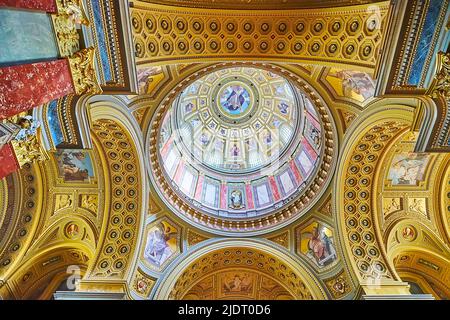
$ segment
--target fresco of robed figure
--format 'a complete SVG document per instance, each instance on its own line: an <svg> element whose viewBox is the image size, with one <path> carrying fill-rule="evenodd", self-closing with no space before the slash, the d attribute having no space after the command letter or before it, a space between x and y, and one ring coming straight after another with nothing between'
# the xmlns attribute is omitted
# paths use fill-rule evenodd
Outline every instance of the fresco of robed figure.
<svg viewBox="0 0 450 320"><path fill-rule="evenodd" d="M392 181L392 185L417 185L417 182L423 181L425 170L429 160L429 155L425 154L410 153L407 152L395 155L392 160L388 178Z"/></svg>
<svg viewBox="0 0 450 320"><path fill-rule="evenodd" d="M321 267L332 264L337 258L337 255L334 243L334 238L331 230L321 224L322 223L314 222L301 231L301 245L300 243L301 252L304 254L318 266Z"/></svg>
<svg viewBox="0 0 450 320"><path fill-rule="evenodd" d="M65 181L85 181L94 176L94 173L91 158L89 152L84 150L79 150L63 149L56 152L55 155L57 162L59 173L59 175L63 177Z"/></svg>
<svg viewBox="0 0 450 320"><path fill-rule="evenodd" d="M153 227L149 229L147 240L144 252L144 257L153 267L160 268L176 251L177 244L176 243L177 233L173 227L166 222L160 222Z"/></svg>

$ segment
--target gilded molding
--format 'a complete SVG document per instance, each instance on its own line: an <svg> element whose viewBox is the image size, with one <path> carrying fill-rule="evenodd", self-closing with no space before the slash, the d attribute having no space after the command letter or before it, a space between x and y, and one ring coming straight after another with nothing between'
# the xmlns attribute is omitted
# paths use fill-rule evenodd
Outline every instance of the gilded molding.
<svg viewBox="0 0 450 320"><path fill-rule="evenodd" d="M144 272L140 269L138 268L135 273L134 278L132 285L132 287L137 294L142 298L148 298L149 295L156 282L156 279L149 276Z"/></svg>
<svg viewBox="0 0 450 320"><path fill-rule="evenodd" d="M56 0L57 7L57 11L59 15L64 15L71 18L74 22L88 26L89 25L89 21L86 14L84 9L83 0Z"/></svg>
<svg viewBox="0 0 450 320"><path fill-rule="evenodd" d="M40 218L42 203L44 196L42 186L42 175L39 164L34 164L26 163L23 167L17 174L11 175L6 178L9 190L8 197L8 213L0 229L0 234L5 235L0 241L0 273L3 280L7 281L10 275L17 271L18 265L30 244L31 239L37 222Z"/></svg>
<svg viewBox="0 0 450 320"><path fill-rule="evenodd" d="M61 57L67 57L71 56L80 49L80 39L74 21L65 15L56 15L51 15L52 21L56 36L58 47Z"/></svg>
<svg viewBox="0 0 450 320"><path fill-rule="evenodd" d="M426 94L434 98L438 98L440 96L448 100L450 99L450 53L439 52L437 56L436 74Z"/></svg>
<svg viewBox="0 0 450 320"><path fill-rule="evenodd" d="M208 239L208 238L197 233L189 229L187 233L187 240L188 246L193 246L199 243Z"/></svg>
<svg viewBox="0 0 450 320"><path fill-rule="evenodd" d="M46 158L39 142L36 136L30 136L25 140L12 140L11 142L15 155L21 169L26 163L32 163L36 161L41 161L46 160Z"/></svg>
<svg viewBox="0 0 450 320"><path fill-rule="evenodd" d="M302 9L319 8L341 6L345 6L361 4L373 3L374 5L381 0L323 0L319 1L315 0L304 0L300 1L296 0L216 0L212 1L198 0L185 0L181 1L177 0L138 0L138 2L145 2L164 5L174 5L183 7L204 8L216 8L233 10L246 8L260 10L264 9L268 10L291 9Z"/></svg>
<svg viewBox="0 0 450 320"><path fill-rule="evenodd" d="M408 124L402 121L385 121L368 129L354 145L348 157L349 161L345 164L342 177L343 187L337 196L342 198L338 209L343 211L343 223L344 235L347 245L349 255L357 269L359 278L365 281L374 281L378 279L395 279L395 275L387 261L384 250L378 238L375 227L377 223L373 213L376 206L376 196L372 189L377 169L384 152L392 140L398 137Z"/></svg>
<svg viewBox="0 0 450 320"><path fill-rule="evenodd" d="M422 132L431 131L431 135L426 143L426 151L448 151L450 143L450 132L449 128L450 122L450 53L439 52L436 59L436 74L429 88L425 93L434 100L438 113L436 119L429 125L421 129Z"/></svg>
<svg viewBox="0 0 450 320"><path fill-rule="evenodd" d="M269 238L267 239L282 246L288 249L289 249L290 245L290 240L289 231L286 231L282 233Z"/></svg>
<svg viewBox="0 0 450 320"><path fill-rule="evenodd" d="M293 10L274 10L269 12L258 10L239 10L239 12L213 9L180 8L150 4L137 4L131 10L131 16L137 64L159 64L182 63L189 61L234 60L277 60L308 63L317 63L333 65L350 65L356 68L373 71L377 66L379 54L383 39L389 2L379 2L375 9L367 5L323 9Z"/></svg>
<svg viewBox="0 0 450 320"><path fill-rule="evenodd" d="M343 269L341 272L331 278L324 280L326 286L329 291L334 299L340 299L349 294L352 290L351 283L347 275Z"/></svg>
<svg viewBox="0 0 450 320"><path fill-rule="evenodd" d="M75 54L68 58L71 73L75 91L76 95L89 94L98 94L103 93L99 83L97 77L94 63L95 49L92 47L76 52Z"/></svg>

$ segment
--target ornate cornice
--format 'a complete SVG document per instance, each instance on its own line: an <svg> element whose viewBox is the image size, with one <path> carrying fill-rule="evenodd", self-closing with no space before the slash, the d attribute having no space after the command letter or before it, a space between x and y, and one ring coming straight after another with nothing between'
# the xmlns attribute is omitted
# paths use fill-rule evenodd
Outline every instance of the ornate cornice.
<svg viewBox="0 0 450 320"><path fill-rule="evenodd" d="M76 95L89 94L98 94L103 93L97 78L94 63L94 59L95 51L93 47L76 52L75 54L68 58L71 73L75 91Z"/></svg>
<svg viewBox="0 0 450 320"><path fill-rule="evenodd" d="M45 153L43 151L42 147L38 141L37 136L30 136L25 140L12 140L11 143L17 160L21 168L28 163L32 163L36 161L42 161L46 159Z"/></svg>
<svg viewBox="0 0 450 320"><path fill-rule="evenodd" d="M296 0L218 0L214 1L194 0L138 0L138 2L144 2L165 5L174 5L183 7L200 8L225 9L236 10L248 9L255 10L268 10L291 9L300 9L323 8L342 6L348 6L362 4L367 4L371 3L375 4L383 1L377 0L323 0L319 1L313 0L304 0L300 1Z"/></svg>
<svg viewBox="0 0 450 320"><path fill-rule="evenodd" d="M439 52L436 61L436 71L435 76L429 88L426 92L427 96L433 99L434 103L433 109L437 111L433 118L430 119L431 112L427 110L426 118L422 119L423 127L420 129L422 134L429 134L425 142L422 137L420 147L424 146L426 151L434 151L443 152L450 150L450 67L450 53Z"/></svg>
<svg viewBox="0 0 450 320"><path fill-rule="evenodd" d="M74 22L88 26L89 25L89 21L86 15L84 7L83 0L56 0L57 9L58 15L65 16L73 20Z"/></svg>
<svg viewBox="0 0 450 320"><path fill-rule="evenodd" d="M450 53L439 52L437 56L436 73L431 85L426 94L434 98L438 98L440 96L450 101Z"/></svg>
<svg viewBox="0 0 450 320"><path fill-rule="evenodd" d="M51 15L52 20L55 33L60 54L61 57L67 57L72 55L79 50L80 46L80 40L79 35L77 31L75 23L68 17L64 15Z"/></svg>

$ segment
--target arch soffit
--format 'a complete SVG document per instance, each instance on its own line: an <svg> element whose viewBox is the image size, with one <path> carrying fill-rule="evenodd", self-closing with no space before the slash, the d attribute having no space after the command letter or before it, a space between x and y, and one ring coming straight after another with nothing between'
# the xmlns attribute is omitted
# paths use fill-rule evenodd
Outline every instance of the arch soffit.
<svg viewBox="0 0 450 320"><path fill-rule="evenodd" d="M131 144L132 148L132 163L136 166L137 184L134 186L138 194L137 209L134 215L134 226L128 252L122 256L125 266L122 268L123 272L119 272L120 275L116 276L116 280L125 280L130 281L135 264L137 263L144 230L144 224L148 208L148 202L149 192L146 166L148 162L147 157L144 152L142 134L139 125L134 117L128 111L128 107L123 100L112 96L93 96L83 102L88 109L93 124L106 121L114 123L118 125L118 130L125 134L127 142ZM96 254L97 260L97 266L91 265L88 270L86 279L96 279L95 273L102 272L98 262L105 256L106 243L110 240L106 230L111 222L106 222L113 217L109 213L110 207L105 204L105 210L104 227L101 232L98 246ZM109 180L112 178L110 164L106 156L101 154L103 166L109 172L105 172L105 179ZM91 129L91 135L96 141L97 146L103 148L99 134L100 130ZM110 202L124 199L114 199L111 190L105 190L105 193L110 195Z"/></svg>
<svg viewBox="0 0 450 320"><path fill-rule="evenodd" d="M377 222L373 214L373 198L377 196L370 187L370 183L378 173L383 154L396 138L410 126L413 120L413 113L417 101L411 100L406 106L403 100L395 98L385 98L372 101L367 107L370 111L352 123L349 128L341 147L336 176L341 178L334 181L334 190L339 190L338 194L334 196L333 203L337 228L337 233L341 243L341 254L347 269L352 276L354 283L361 285L371 279L380 277L395 280L399 280L390 262L388 261ZM350 170L351 157L357 156L357 149L358 145L363 145L361 151L367 151L359 160L363 163L372 163L365 175L358 171L355 175ZM351 191L356 200L356 191L354 186L362 186L364 199L364 212L358 217L355 204L345 194ZM362 248L372 249L371 254L356 250ZM349 178L353 178L351 186L347 184ZM359 230L360 237L354 232Z"/></svg>
<svg viewBox="0 0 450 320"><path fill-rule="evenodd" d="M231 249L242 248L242 250L252 250L256 252L263 252L277 261L281 261L286 264L288 268L300 278L305 285L306 289L310 292L313 299L327 299L327 295L324 286L321 282L308 267L299 262L296 258L292 257L290 253L283 251L278 247L266 240L246 239L230 239L217 238L204 241L196 245L195 251L189 250L181 255L175 260L170 265L166 271L164 276L160 278L154 287L156 291L152 294L154 299L168 299L177 282L178 278L193 264L203 258L212 255L216 252Z"/></svg>

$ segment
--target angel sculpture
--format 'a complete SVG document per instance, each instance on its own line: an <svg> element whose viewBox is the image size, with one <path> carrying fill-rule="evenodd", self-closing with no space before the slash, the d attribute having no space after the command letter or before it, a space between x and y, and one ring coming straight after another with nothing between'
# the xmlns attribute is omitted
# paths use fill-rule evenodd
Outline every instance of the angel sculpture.
<svg viewBox="0 0 450 320"><path fill-rule="evenodd" d="M159 223L156 227L156 229L149 233L145 250L144 257L151 263L158 267L160 267L168 258L172 256L173 252L168 243L169 240L177 237L177 232L171 232L170 227L165 228L163 224Z"/></svg>
<svg viewBox="0 0 450 320"><path fill-rule="evenodd" d="M22 141L24 141L30 138L30 136L36 136L37 132L37 130L40 126L40 122L36 120L31 116L27 115L22 117L18 118L16 123L20 128L20 129L15 138L15 140Z"/></svg>

